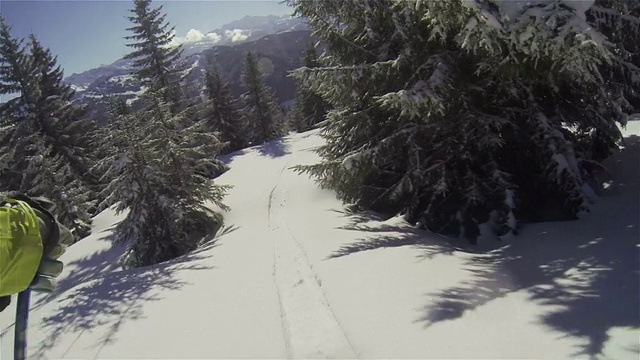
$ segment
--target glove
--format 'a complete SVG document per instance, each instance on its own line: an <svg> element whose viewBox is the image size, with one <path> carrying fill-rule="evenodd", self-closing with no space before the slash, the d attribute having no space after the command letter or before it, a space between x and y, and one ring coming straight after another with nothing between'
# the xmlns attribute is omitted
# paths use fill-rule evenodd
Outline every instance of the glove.
<svg viewBox="0 0 640 360"><path fill-rule="evenodd" d="M46 256L42 260L34 279L30 287L32 291L48 293L54 291L57 285L57 281L56 279L61 273L63 269L63 263L52 257Z"/></svg>
<svg viewBox="0 0 640 360"><path fill-rule="evenodd" d="M56 279L61 273L63 269L63 263L57 259L66 251L65 243L71 243L73 238L72 233L64 226L57 221L50 221L50 218L41 215L37 212L41 221L40 223L41 235L43 239L43 255L39 266L33 281L30 286L31 290L38 292L50 293L55 290L57 283Z"/></svg>
<svg viewBox="0 0 640 360"><path fill-rule="evenodd" d="M34 291L39 292L49 293L55 290L57 283L56 279L61 273L63 269L63 263L57 259L66 251L66 246L60 243L62 239L71 238L72 236L70 231L60 224L56 222L59 230L59 236L56 243L46 247L40 264L30 288Z"/></svg>

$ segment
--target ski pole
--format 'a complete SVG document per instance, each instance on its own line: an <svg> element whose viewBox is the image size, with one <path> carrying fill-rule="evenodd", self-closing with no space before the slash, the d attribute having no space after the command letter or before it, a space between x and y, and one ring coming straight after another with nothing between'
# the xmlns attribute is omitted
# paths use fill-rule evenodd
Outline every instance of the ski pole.
<svg viewBox="0 0 640 360"><path fill-rule="evenodd" d="M27 287L27 289L19 293L18 296L16 314L15 332L14 341L14 360L23 360L26 358L27 338L27 332L29 312L31 289Z"/></svg>

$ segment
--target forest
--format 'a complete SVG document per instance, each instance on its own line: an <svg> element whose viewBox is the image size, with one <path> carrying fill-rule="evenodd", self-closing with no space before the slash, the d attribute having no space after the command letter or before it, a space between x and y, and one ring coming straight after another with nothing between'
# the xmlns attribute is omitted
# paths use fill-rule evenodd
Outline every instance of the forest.
<svg viewBox="0 0 640 360"><path fill-rule="evenodd" d="M307 20L318 40L304 53L303 66L289 74L298 82L294 108L284 113L258 67L259 54L247 52L241 81L246 92L238 98L232 96L226 74L220 72L214 57L209 58L200 98L188 97L182 81L184 70L181 46L169 46L174 35L164 13L149 0L134 0L128 16L131 26L126 40L136 70L132 73L147 89L135 111L123 100L112 98L107 125L100 125L76 102L54 54L33 35L23 39L12 36L11 26L0 18L0 94L19 94L0 106L0 191L16 191L49 198L57 205L57 218L74 232L77 241L91 233L91 218L110 206L128 214L116 229L117 241L127 245L126 267L141 267L173 259L197 248L202 234L219 231L224 221L225 195L230 187L216 184L216 178L228 169L219 156L277 139L289 133L317 129L326 143L317 150L322 159L318 164L293 166L298 173L311 175L322 188L334 190L338 198L358 211L369 210L391 215L400 214L412 225L439 234L477 241L481 224L490 224L496 237L522 231L525 223L576 219L596 202L596 191L608 174L602 162L624 144L620 130L631 114L640 113L640 0L532 1L525 4L501 0L445 1L388 0L346 1L288 0L293 15ZM221 212L209 210L213 203Z"/></svg>

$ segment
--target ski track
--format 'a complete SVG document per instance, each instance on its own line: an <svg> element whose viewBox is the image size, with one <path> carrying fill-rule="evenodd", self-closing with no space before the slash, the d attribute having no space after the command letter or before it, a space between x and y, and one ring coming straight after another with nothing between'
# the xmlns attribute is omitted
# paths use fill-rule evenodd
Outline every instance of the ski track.
<svg viewBox="0 0 640 360"><path fill-rule="evenodd" d="M292 354L290 342L289 340L291 336L287 324L284 313L285 313L281 292L278 284L276 275L277 273L277 257L275 244L274 242L273 251L273 270L272 275L277 294L279 306L281 323L282 330L285 343L285 350L288 359L292 359ZM277 188L277 183L272 189L269 194L268 209L268 223L271 228L271 220L273 199L274 193ZM284 166L281 173L281 175L284 170Z"/></svg>
<svg viewBox="0 0 640 360"><path fill-rule="evenodd" d="M286 223L286 209L287 192L281 188L282 176L289 165L285 164L280 172L276 185L272 189L269 195L268 210L268 224L270 232L274 232L274 268L273 273L279 300L287 358L358 358L357 354L338 320L321 287L321 282L314 270L305 251Z"/></svg>

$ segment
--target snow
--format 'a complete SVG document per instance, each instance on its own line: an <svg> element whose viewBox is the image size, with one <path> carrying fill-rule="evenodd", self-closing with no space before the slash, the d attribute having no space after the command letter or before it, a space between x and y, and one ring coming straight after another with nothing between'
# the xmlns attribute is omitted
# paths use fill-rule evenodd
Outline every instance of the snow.
<svg viewBox="0 0 640 360"><path fill-rule="evenodd" d="M102 94L93 94L89 93L87 94L83 94L84 97L89 98L102 98L105 96Z"/></svg>
<svg viewBox="0 0 640 360"><path fill-rule="evenodd" d="M188 69L183 70L182 74L184 75L182 76L186 76L189 74L195 69L199 66L200 62L200 55L193 55L197 58L196 59Z"/></svg>
<svg viewBox="0 0 640 360"><path fill-rule="evenodd" d="M640 122L630 121L625 130L627 146L607 161L615 178L601 194L592 210L579 221L527 224L520 235L501 242L483 237L475 248L458 239L449 239L413 229L399 217L384 220L372 213L354 214L346 211L333 192L318 188L314 181L289 169L292 165L316 163L318 156L312 151L324 143L316 131L299 134L232 154L225 159L231 169L219 178L219 183L234 185L225 201L232 209L225 214L226 227L222 233L193 253L176 260L143 269L124 271L117 265L124 248L110 244L111 227L124 217L108 209L94 219L92 235L69 248L62 258L66 265L56 292L52 296L34 295L30 322L28 354L34 359L197 358L425 358L638 359L639 312L638 249L640 170ZM11 358L14 303L0 315L0 358Z"/></svg>
<svg viewBox="0 0 640 360"><path fill-rule="evenodd" d="M73 84L70 84L70 88L74 91L77 92L81 92L86 90L88 88L85 86L81 86Z"/></svg>
<svg viewBox="0 0 640 360"><path fill-rule="evenodd" d="M352 173L356 171L360 163L365 159L375 154L375 149L369 149L365 150L360 150L346 156L342 162L342 165L347 171Z"/></svg>
<svg viewBox="0 0 640 360"><path fill-rule="evenodd" d="M586 19L586 12L594 5L595 1L596 0L581 0L579 1L573 0L569 1L565 1L562 3L574 9L575 9L577 15L582 19Z"/></svg>
<svg viewBox="0 0 640 360"><path fill-rule="evenodd" d="M134 77L133 76L129 74L124 74L126 75L118 75L110 77L107 81L111 83L115 83L123 86L136 81Z"/></svg>
<svg viewBox="0 0 640 360"><path fill-rule="evenodd" d="M144 85L140 88L141 89L136 91L132 90L128 90L123 92L117 93L117 95L139 95L143 94L146 90L147 89Z"/></svg>
<svg viewBox="0 0 640 360"><path fill-rule="evenodd" d="M149 87L142 85L138 91L131 91L131 90L119 93L117 94L120 95L134 95L133 97L126 100L127 105L132 105L135 101L139 100L139 96L140 96L145 93L148 89L148 88Z"/></svg>
<svg viewBox="0 0 640 360"><path fill-rule="evenodd" d="M542 7L550 5L558 0L489 0L500 8L501 12L511 19L514 19L522 15L526 8L531 7ZM585 19L585 12L589 10L594 4L595 0L561 0L560 2L566 6L575 9L576 15L582 19Z"/></svg>

